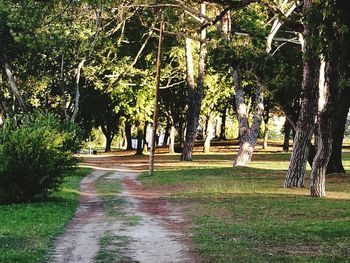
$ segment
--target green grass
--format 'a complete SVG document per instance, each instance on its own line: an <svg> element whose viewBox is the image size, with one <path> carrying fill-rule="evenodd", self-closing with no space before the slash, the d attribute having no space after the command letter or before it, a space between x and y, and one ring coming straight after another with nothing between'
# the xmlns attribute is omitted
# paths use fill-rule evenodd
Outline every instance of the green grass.
<svg viewBox="0 0 350 263"><path fill-rule="evenodd" d="M95 262L98 263L109 263L113 262L117 263L128 262L133 262L130 258L124 255L124 251L129 243L130 241L128 237L124 236L119 236L115 235L109 231L106 231L102 237L101 237L99 242L100 248L95 258Z"/></svg>
<svg viewBox="0 0 350 263"><path fill-rule="evenodd" d="M282 187L285 173L288 166L289 155L282 153L255 154L253 163L248 167L232 168L232 156L219 154L201 155L195 156L194 163L178 163L176 169L174 164L169 168L161 165L153 177L149 177L145 174L140 177L145 186L157 188L171 186L172 193L171 200L182 205L186 214L193 225L193 237L196 249L205 262L350 262L350 177L330 178L327 183L327 198L317 199L309 197L307 189L286 189ZM344 157L345 168L350 169L350 154L346 153Z"/></svg>
<svg viewBox="0 0 350 263"><path fill-rule="evenodd" d="M107 173L101 177L97 180L96 187L98 193L101 200L102 200L104 208L107 213L110 217L119 217L123 215L125 213L122 211L123 205L126 203L123 199L118 197L117 194L121 192L122 188L120 181L117 179L107 179L107 177L111 175L111 173Z"/></svg>
<svg viewBox="0 0 350 263"><path fill-rule="evenodd" d="M5 205L0 206L0 262L4 262L8 263L19 262L23 263L28 262L44 262L48 252L53 246L54 242L58 235L62 233L64 227L73 217L78 204L79 197L78 192L80 180L92 170L83 168L67 174L66 181L62 186L62 191L56 193L47 200L38 202L25 204Z"/></svg>

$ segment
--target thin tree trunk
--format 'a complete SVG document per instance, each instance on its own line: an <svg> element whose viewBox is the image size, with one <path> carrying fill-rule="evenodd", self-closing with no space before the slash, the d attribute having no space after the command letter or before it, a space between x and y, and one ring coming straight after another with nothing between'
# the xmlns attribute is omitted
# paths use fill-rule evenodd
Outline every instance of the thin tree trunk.
<svg viewBox="0 0 350 263"><path fill-rule="evenodd" d="M125 132L126 136L127 144L126 150L131 150L133 149L132 144L132 130L131 132L132 127L130 123L129 122L125 122Z"/></svg>
<svg viewBox="0 0 350 263"><path fill-rule="evenodd" d="M62 102L61 108L62 107L65 119L68 120L67 103L67 102L64 89L64 55L62 52L61 59L60 76L60 81L61 81L60 86L61 90Z"/></svg>
<svg viewBox="0 0 350 263"><path fill-rule="evenodd" d="M220 133L220 140L226 140L226 122L227 112L227 108L225 107L222 112L221 118L222 118Z"/></svg>
<svg viewBox="0 0 350 263"><path fill-rule="evenodd" d="M288 152L289 150L289 141L290 137L291 129L292 128L290 123L288 119L286 118L284 125L284 135L283 150L284 152Z"/></svg>
<svg viewBox="0 0 350 263"><path fill-rule="evenodd" d="M80 62L76 71L76 86L74 104L74 109L70 120L71 122L75 122L76 119L79 111L80 95L80 90L79 86L80 82L81 71L83 67L86 60L84 57L81 62Z"/></svg>
<svg viewBox="0 0 350 263"><path fill-rule="evenodd" d="M195 141L196 137L202 98L203 96L203 89L205 69L205 63L207 51L206 46L206 29L202 27L200 39L199 59L198 70L197 83L197 87L195 88L193 69L193 63L191 41L189 38L186 38L186 51L187 73L187 81L189 88L189 106L187 118L186 140L182 151L181 158L182 161L192 161L192 155ZM204 15L206 14L206 4L201 2L201 14ZM205 19L201 17L201 23L204 24L205 23Z"/></svg>
<svg viewBox="0 0 350 263"><path fill-rule="evenodd" d="M175 127L172 125L170 129L170 136L169 149L169 153L173 154L174 152L175 154L175 147L174 149L175 139Z"/></svg>
<svg viewBox="0 0 350 263"><path fill-rule="evenodd" d="M342 148L347 118L349 112L350 102L350 87L346 87L342 92L338 105L335 116L333 127L334 127L333 132L333 137L332 152L327 168L327 174L338 173L346 173L342 163Z"/></svg>
<svg viewBox="0 0 350 263"><path fill-rule="evenodd" d="M147 134L148 122L145 122L143 132L143 152L146 153L148 152L148 147Z"/></svg>
<svg viewBox="0 0 350 263"><path fill-rule="evenodd" d="M269 130L268 126L269 118L269 111L267 111L266 113L265 111L264 120L264 134L263 145L263 149L267 149L268 134Z"/></svg>
<svg viewBox="0 0 350 263"><path fill-rule="evenodd" d="M203 151L205 153L209 153L210 151L210 146L211 140L212 140L214 136L213 135L214 132L211 114L210 113L207 119L206 131L205 136Z"/></svg>
<svg viewBox="0 0 350 263"><path fill-rule="evenodd" d="M301 99L301 108L297 125L296 133L293 144L293 148L289 166L285 179L284 187L304 187L304 179L307 159L309 151L309 146L314 127L314 123L317 106L317 101L318 81L319 59L312 45L309 41L311 37L318 34L318 29L308 22L304 22L304 37L302 51L303 49L303 77ZM304 0L304 14L308 13L314 4L312 0Z"/></svg>
<svg viewBox="0 0 350 263"><path fill-rule="evenodd" d="M136 155L142 155L143 153L143 129L142 125L139 125L137 129L137 148Z"/></svg>
<svg viewBox="0 0 350 263"><path fill-rule="evenodd" d="M239 125L239 149L236 158L234 162L234 166L245 166L249 164L251 160L255 145L256 145L259 129L262 119L263 109L264 111L262 87L261 85L257 80L257 84L255 98L255 109L252 126L249 128L248 120L247 107L244 100L244 92L241 83L241 78L239 70L232 70L231 72L234 82L237 117Z"/></svg>
<svg viewBox="0 0 350 263"><path fill-rule="evenodd" d="M21 94L20 93L17 87L15 79L11 70L9 62L7 60L6 55L4 55L4 67L6 75L7 75L11 90L19 105L23 113L29 112L26 105Z"/></svg>
<svg viewBox="0 0 350 263"><path fill-rule="evenodd" d="M164 136L162 146L163 144L163 146L168 144L169 134L171 127L170 121L167 117L167 124L166 124Z"/></svg>

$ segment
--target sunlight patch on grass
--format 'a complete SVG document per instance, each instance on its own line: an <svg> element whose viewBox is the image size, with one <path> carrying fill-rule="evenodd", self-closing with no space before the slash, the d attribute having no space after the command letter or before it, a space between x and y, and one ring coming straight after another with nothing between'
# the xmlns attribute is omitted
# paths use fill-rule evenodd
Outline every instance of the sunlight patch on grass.
<svg viewBox="0 0 350 263"><path fill-rule="evenodd" d="M140 179L146 187L168 187L172 189L171 200L183 205L188 218L194 226L192 230L196 248L206 262L347 262L350 255L350 177L340 175L327 178L326 190L327 194L326 198L313 198L309 196L308 182L309 178L305 178L306 189L285 189L283 185L290 154L280 153L260 153L254 155L254 160L249 167L232 167L232 160L226 155L195 155L195 163L190 164L186 163L173 163L171 169L165 166L158 169L153 177L142 175ZM344 167L350 169L350 153L344 153Z"/></svg>

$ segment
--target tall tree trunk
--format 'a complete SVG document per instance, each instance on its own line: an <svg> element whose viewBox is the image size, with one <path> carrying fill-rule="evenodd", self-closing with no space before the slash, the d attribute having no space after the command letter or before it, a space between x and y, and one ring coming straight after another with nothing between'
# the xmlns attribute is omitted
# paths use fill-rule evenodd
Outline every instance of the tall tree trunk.
<svg viewBox="0 0 350 263"><path fill-rule="evenodd" d="M303 36L304 36L302 48L303 54L303 77L301 97L301 108L297 125L296 133L293 144L293 148L289 166L285 179L284 187L304 187L304 179L307 159L309 151L309 145L314 128L314 123L317 106L318 95L316 95L318 90L318 81L319 59L314 48L312 46L311 37L316 36L318 32L317 26L307 21L304 24L304 29ZM313 0L304 0L304 10L303 10L305 17L315 5Z"/></svg>
<svg viewBox="0 0 350 263"><path fill-rule="evenodd" d="M143 132L143 152L147 153L148 151L148 147L147 134L147 130L149 122L145 122Z"/></svg>
<svg viewBox="0 0 350 263"><path fill-rule="evenodd" d="M264 133L263 137L264 135L263 142L263 149L267 149L268 134L269 130L268 126L269 118L269 111L266 111L263 116L264 122Z"/></svg>
<svg viewBox="0 0 350 263"><path fill-rule="evenodd" d="M126 150L131 150L133 149L132 144L132 126L129 122L125 122L125 132L127 141L127 145Z"/></svg>
<svg viewBox="0 0 350 263"><path fill-rule="evenodd" d="M84 57L79 64L77 69L76 72L76 86L74 104L74 109L70 120L71 122L75 122L76 119L79 111L80 97L80 86L79 88L80 81L81 71L83 67L86 60Z"/></svg>
<svg viewBox="0 0 350 263"><path fill-rule="evenodd" d="M222 121L221 123L220 136L220 140L226 140L226 121L227 113L227 109L226 107L222 110L221 117Z"/></svg>
<svg viewBox="0 0 350 263"><path fill-rule="evenodd" d="M335 118L333 126L333 136L332 153L329 161L327 167L327 174L336 173L344 173L346 172L343 166L342 161L342 148L347 118L349 112L350 102L350 88L348 85L342 92L336 111Z"/></svg>
<svg viewBox="0 0 350 263"><path fill-rule="evenodd" d="M338 19L342 16L338 13L336 17L338 21L327 21L325 28L325 31L329 39L327 39L331 44L328 48L326 58L324 73L324 84L320 88L320 99L325 98L319 102L321 102L319 106L317 128L318 126L317 151L314 160L310 176L310 194L314 197L322 197L326 195L325 186L325 180L327 167L332 151L332 137L334 116L336 112L336 106L338 101L339 89L339 80L343 75L344 63L343 59L347 48L347 45L341 32L339 36L339 34L342 23ZM333 3L333 9L337 3ZM335 28L336 24L339 28Z"/></svg>
<svg viewBox="0 0 350 263"><path fill-rule="evenodd" d="M174 152L175 154L175 147L174 149L175 141L175 128L172 124L170 130L170 136L169 149L169 153L173 154Z"/></svg>
<svg viewBox="0 0 350 263"><path fill-rule="evenodd" d="M142 155L143 153L143 127L142 125L138 125L137 130L137 148L136 155Z"/></svg>
<svg viewBox="0 0 350 263"><path fill-rule="evenodd" d="M25 113L28 112L27 106L26 105L21 94L20 93L17 87L15 79L11 70L9 62L8 63L6 55L3 55L4 59L4 66L5 72L7 76L10 86L11 90L19 105L21 110Z"/></svg>
<svg viewBox="0 0 350 263"><path fill-rule="evenodd" d="M256 145L260 125L262 120L262 116L264 108L263 101L262 85L257 80L257 84L255 98L255 110L252 125L250 129L248 122L248 118L247 107L244 100L244 92L241 83L241 78L239 70L232 70L231 73L233 78L235 89L235 97L236 103L237 117L239 125L239 149L236 158L234 162L234 166L245 166L249 164L251 160L255 145Z"/></svg>
<svg viewBox="0 0 350 263"><path fill-rule="evenodd" d="M65 119L67 120L69 119L67 109L67 101L64 89L64 54L62 51L61 58L60 75L60 84L62 100L61 106L64 114Z"/></svg>
<svg viewBox="0 0 350 263"><path fill-rule="evenodd" d="M199 61L198 66L197 87L195 87L194 79L193 62L191 42L190 38L186 38L186 51L187 73L187 81L189 88L189 105L187 119L186 140L182 151L181 158L182 161L192 161L192 154L196 137L202 98L203 96L203 89L205 69L205 63L207 51L206 44L206 29L202 27L201 31L200 38ZM204 15L206 14L206 4L201 2L201 14ZM201 17L201 23L204 24L205 23L205 19Z"/></svg>
<svg viewBox="0 0 350 263"><path fill-rule="evenodd" d="M210 146L211 140L212 140L214 136L213 137L214 131L213 126L213 122L211 114L210 113L207 119L207 122L205 136L203 151L205 153L209 153L210 151Z"/></svg>
<svg viewBox="0 0 350 263"><path fill-rule="evenodd" d="M288 119L286 118L284 125L284 135L283 150L284 152L288 152L289 150L289 142L291 130L292 128L290 123Z"/></svg>
<svg viewBox="0 0 350 263"><path fill-rule="evenodd" d="M105 135L106 141L105 148L105 152L110 152L111 150L111 145L115 134L111 131L109 129L107 123L106 126L103 124L101 124L101 129L104 135Z"/></svg>
<svg viewBox="0 0 350 263"><path fill-rule="evenodd" d="M168 144L169 134L171 128L171 124L169 118L167 118L167 123L165 129L163 141L162 145L166 145Z"/></svg>

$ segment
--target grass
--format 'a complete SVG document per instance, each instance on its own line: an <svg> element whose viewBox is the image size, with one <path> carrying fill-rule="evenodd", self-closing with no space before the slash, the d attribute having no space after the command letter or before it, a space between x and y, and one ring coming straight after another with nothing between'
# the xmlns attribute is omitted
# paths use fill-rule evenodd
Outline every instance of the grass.
<svg viewBox="0 0 350 263"><path fill-rule="evenodd" d="M197 252L202 256L204 262L349 262L350 254L350 177L334 176L327 180L327 198L317 199L309 197L307 189L286 189L282 187L285 173L288 166L289 155L284 153L261 153L254 156L254 160L250 167L232 168L232 156L222 154L196 155L193 163L172 163L171 158L175 160L178 156L168 158L169 167L163 163L158 166L155 176L149 178L145 173L140 178L144 185L151 188L167 188L172 191L171 200L182 205L188 218L193 225L193 238ZM344 157L345 168L350 169L350 154L346 153Z"/></svg>
<svg viewBox="0 0 350 263"><path fill-rule="evenodd" d="M52 247L57 236L62 233L64 227L73 217L77 207L79 197L78 192L80 180L91 171L90 169L82 168L67 174L66 181L62 186L62 191L56 193L46 200L38 202L25 204L4 205L0 206L0 262L5 263L22 262L20 263L33 262L44 262L47 258L47 254Z"/></svg>
<svg viewBox="0 0 350 263"><path fill-rule="evenodd" d="M117 263L128 262L133 262L129 257L125 256L124 255L124 251L123 251L129 243L130 241L128 237L124 236L119 236L115 235L109 231L106 231L102 237L101 237L99 242L100 248L95 258L95 262L98 263L108 263L113 262Z"/></svg>
<svg viewBox="0 0 350 263"><path fill-rule="evenodd" d="M103 203L104 208L107 213L110 217L119 217L125 214L122 210L124 204L125 206L125 200L124 200L116 195L121 192L122 188L120 181L117 179L111 179L107 178L113 173L107 173L101 177L97 180L96 187L97 193L98 191L99 196Z"/></svg>
<svg viewBox="0 0 350 263"><path fill-rule="evenodd" d="M111 177L112 173L107 173L97 180L96 187L99 197L102 201L105 210L111 221L121 221L124 227L130 227L137 225L141 219L138 215L128 215L123 209L126 204L126 201L117 195L122 191L122 186L119 179ZM95 262L99 263L120 262L135 262L130 258L126 256L125 250L130 241L130 238L113 234L111 231L106 231L99 241L99 250L95 258Z"/></svg>

